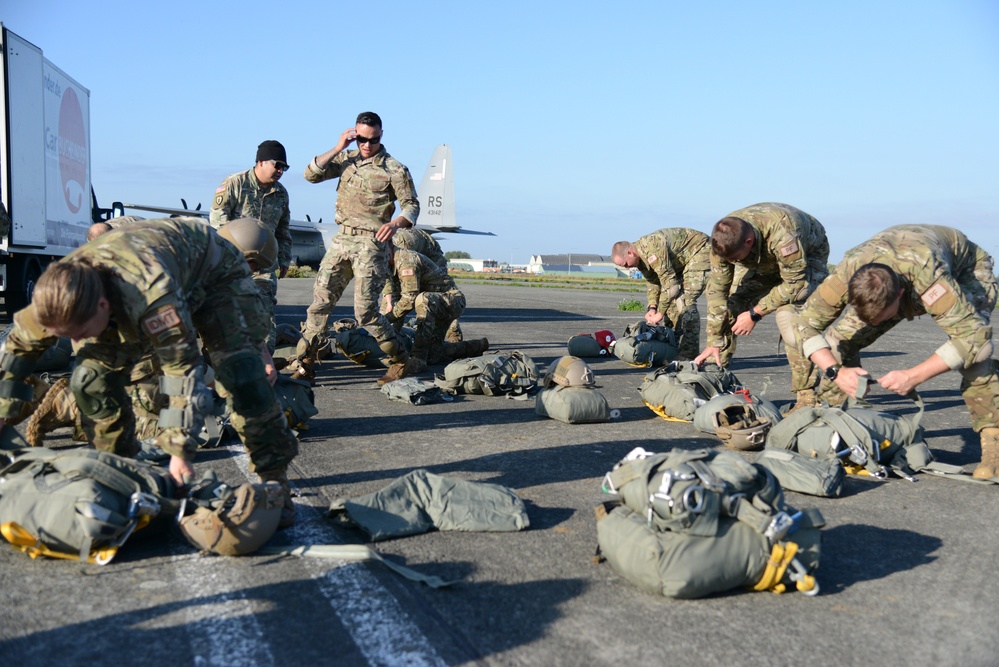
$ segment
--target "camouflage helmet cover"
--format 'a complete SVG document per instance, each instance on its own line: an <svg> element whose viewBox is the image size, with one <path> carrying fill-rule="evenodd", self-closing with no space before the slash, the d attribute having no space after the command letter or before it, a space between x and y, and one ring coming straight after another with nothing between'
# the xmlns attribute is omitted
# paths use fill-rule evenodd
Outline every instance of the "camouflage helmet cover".
<svg viewBox="0 0 999 667"><path fill-rule="evenodd" d="M241 218L224 224L219 230L219 235L234 245L241 251L248 262L252 261L256 264L258 270L264 271L272 267L276 264L278 256L278 244L272 231L256 218Z"/></svg>
<svg viewBox="0 0 999 667"><path fill-rule="evenodd" d="M554 361L549 367L544 379L544 387L550 387L553 383L565 387L591 387L595 385L595 378L593 372L583 359L575 356L566 355Z"/></svg>

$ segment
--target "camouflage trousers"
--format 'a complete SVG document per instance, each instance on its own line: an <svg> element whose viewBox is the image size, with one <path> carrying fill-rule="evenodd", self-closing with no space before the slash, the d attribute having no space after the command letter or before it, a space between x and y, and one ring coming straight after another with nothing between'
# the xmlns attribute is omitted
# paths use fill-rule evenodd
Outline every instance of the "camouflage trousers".
<svg viewBox="0 0 999 667"><path fill-rule="evenodd" d="M700 351L700 337L701 319L697 305L697 301L704 291L708 266L688 265L683 271L683 290L678 298L670 301L664 314L676 330L680 337L679 344L679 359L694 359ZM683 309L679 308L682 299Z"/></svg>
<svg viewBox="0 0 999 667"><path fill-rule="evenodd" d="M321 343L326 338L329 315L351 280L354 280L354 313L359 325L364 328L377 340L382 351L394 361L405 359L406 353L395 330L380 311L381 294L387 277L390 273L389 251L388 244L377 241L372 234L350 235L341 233L335 236L320 265L313 290L313 303L309 306L304 334L306 341L314 344L317 337Z"/></svg>
<svg viewBox="0 0 999 667"><path fill-rule="evenodd" d="M265 303L268 307L268 315L269 325L267 339L268 349L273 353L276 347L277 332L276 328L275 309L277 302L278 277L276 273L271 271L253 272L253 280Z"/></svg>
<svg viewBox="0 0 999 667"><path fill-rule="evenodd" d="M425 292L419 294L414 301L415 323L415 332L411 355L430 364L453 359L459 354L460 344L448 342L445 338L450 326L464 311L466 304L465 298L459 290L453 289L443 293Z"/></svg>
<svg viewBox="0 0 999 667"><path fill-rule="evenodd" d="M796 307L802 305L828 274L827 267L817 261L809 263L807 273L808 287L800 291L793 303L779 307L774 314L777 326L785 340L785 347L792 376L792 387L814 387L818 380L819 371L810 361L801 354L799 345L793 345L787 342L788 323ZM736 337L730 332L737 316L753 307L775 287L782 283L779 276L766 279L751 271L744 275L729 297L727 317L722 327L726 343L724 348L720 353L722 365L727 366L733 357L737 346Z"/></svg>
<svg viewBox="0 0 999 667"><path fill-rule="evenodd" d="M990 358L958 370L962 377L960 390L971 416L973 430L977 432L986 427L999 427L999 377L996 360ZM824 335L837 362L847 367L861 367L860 352L902 321L904 317L898 316L877 326L866 325L849 305L841 317ZM961 284L965 297L975 303L978 314L988 322L996 302L995 283L994 278L986 286ZM846 400L846 396L833 381L821 377L816 393L817 400L827 402L831 405L840 405ZM798 356L803 356L799 349Z"/></svg>

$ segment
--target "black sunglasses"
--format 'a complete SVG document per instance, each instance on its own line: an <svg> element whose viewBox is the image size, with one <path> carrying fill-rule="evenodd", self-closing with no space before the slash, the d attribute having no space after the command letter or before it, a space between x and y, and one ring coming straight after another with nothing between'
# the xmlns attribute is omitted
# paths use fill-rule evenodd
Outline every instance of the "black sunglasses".
<svg viewBox="0 0 999 667"><path fill-rule="evenodd" d="M377 137L364 137L360 135L355 135L355 141L359 144L366 144L370 143L375 144L380 143L381 135Z"/></svg>
<svg viewBox="0 0 999 667"><path fill-rule="evenodd" d="M288 171L289 165L285 163L274 160L269 160L274 166L276 170L283 171Z"/></svg>

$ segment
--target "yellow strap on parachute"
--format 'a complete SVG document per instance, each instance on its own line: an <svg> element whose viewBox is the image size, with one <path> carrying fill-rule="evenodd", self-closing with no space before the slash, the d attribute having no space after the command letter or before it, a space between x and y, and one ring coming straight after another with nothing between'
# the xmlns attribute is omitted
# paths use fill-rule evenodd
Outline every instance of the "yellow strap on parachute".
<svg viewBox="0 0 999 667"><path fill-rule="evenodd" d="M8 522L0 525L0 534L11 544L34 559L41 556L69 560L81 560L81 556L77 553L73 554L55 551L51 549L16 522ZM90 564L104 565L110 562L116 556L119 545L109 545L95 550L91 550L86 559ZM140 530L150 523L152 518L146 515L139 517L135 530Z"/></svg>
<svg viewBox="0 0 999 667"><path fill-rule="evenodd" d="M787 587L782 581L788 567L791 566L799 547L796 543L791 542L773 544L771 555L761 578L751 589L755 591L770 590L776 594L780 594L786 591ZM817 585L814 577L796 570L796 575L791 575L795 581L797 590L807 595L810 594L814 595L817 591ZM800 564L795 565L800 568Z"/></svg>
<svg viewBox="0 0 999 667"><path fill-rule="evenodd" d="M670 422L691 423L690 420L686 420L670 416L665 413L663 406L655 406L643 400L643 402L646 406L663 419Z"/></svg>

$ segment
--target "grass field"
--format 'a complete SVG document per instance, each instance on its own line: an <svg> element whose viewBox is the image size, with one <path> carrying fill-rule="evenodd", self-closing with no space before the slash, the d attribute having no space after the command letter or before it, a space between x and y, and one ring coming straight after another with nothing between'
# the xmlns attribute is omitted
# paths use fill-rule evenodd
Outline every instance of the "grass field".
<svg viewBox="0 0 999 667"><path fill-rule="evenodd" d="M593 277L582 274L578 277L565 275L551 276L531 274L491 273L459 271L452 270L450 274L457 284L493 284L515 286L572 289L633 293L645 293L646 283L642 280L619 278Z"/></svg>

